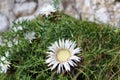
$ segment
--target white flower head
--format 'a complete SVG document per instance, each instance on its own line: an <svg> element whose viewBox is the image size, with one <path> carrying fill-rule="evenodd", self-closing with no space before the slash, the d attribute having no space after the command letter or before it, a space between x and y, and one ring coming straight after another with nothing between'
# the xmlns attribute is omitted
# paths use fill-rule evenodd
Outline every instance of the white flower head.
<svg viewBox="0 0 120 80"><path fill-rule="evenodd" d="M10 66L10 61L9 63L6 59L4 62L5 63L0 63L0 73L6 73Z"/></svg>
<svg viewBox="0 0 120 80"><path fill-rule="evenodd" d="M8 47L12 47L13 45L11 41L8 41L7 43Z"/></svg>
<svg viewBox="0 0 120 80"><path fill-rule="evenodd" d="M9 51L6 51L5 54L6 57L9 57Z"/></svg>
<svg viewBox="0 0 120 80"><path fill-rule="evenodd" d="M17 32L18 31L16 27L13 28L14 32Z"/></svg>
<svg viewBox="0 0 120 80"><path fill-rule="evenodd" d="M14 32L17 32L19 30L23 30L23 27L21 26L17 26L19 27L15 27L13 28Z"/></svg>
<svg viewBox="0 0 120 80"><path fill-rule="evenodd" d="M41 15L45 15L47 18L49 14L50 16L51 12L56 12L56 10L54 6L49 4L44 5L41 9L40 12Z"/></svg>
<svg viewBox="0 0 120 80"><path fill-rule="evenodd" d="M17 29L19 30L23 30L23 27L22 26L18 26Z"/></svg>
<svg viewBox="0 0 120 80"><path fill-rule="evenodd" d="M18 43L18 39L14 38L13 41L13 42L16 46Z"/></svg>
<svg viewBox="0 0 120 80"><path fill-rule="evenodd" d="M6 73L10 66L10 62L7 61L6 57L2 56L1 58L0 69L0 73Z"/></svg>
<svg viewBox="0 0 120 80"><path fill-rule="evenodd" d="M78 65L75 63L80 62L81 58L76 56L76 54L80 53L81 49L80 48L76 48L76 43L69 40L60 39L62 40L59 39L58 43L57 41L53 43L49 48L48 46L49 51L47 52L48 56L47 55L46 64L47 62L48 66L51 66L51 70L54 70L56 68L57 69L57 73L59 73L67 71L67 72L70 71L70 66L74 67Z"/></svg>
<svg viewBox="0 0 120 80"><path fill-rule="evenodd" d="M2 56L1 59L1 61L5 61L6 57L4 56Z"/></svg>
<svg viewBox="0 0 120 80"><path fill-rule="evenodd" d="M32 40L35 39L35 32L30 32L26 34L25 35L25 39L27 39L31 42L29 43L32 43Z"/></svg>

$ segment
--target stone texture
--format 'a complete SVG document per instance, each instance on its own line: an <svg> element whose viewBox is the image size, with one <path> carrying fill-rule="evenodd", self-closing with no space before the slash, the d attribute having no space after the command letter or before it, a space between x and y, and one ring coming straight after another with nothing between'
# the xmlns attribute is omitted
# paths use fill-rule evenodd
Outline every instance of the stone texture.
<svg viewBox="0 0 120 80"><path fill-rule="evenodd" d="M38 6L42 6L41 7L45 4L49 4L47 3L52 4L53 2L53 0L41 0L43 1L39 0L36 2L38 2Z"/></svg>
<svg viewBox="0 0 120 80"><path fill-rule="evenodd" d="M15 15L13 14L14 0L0 0L0 15L3 14L8 18L6 19L9 19L4 21L8 21L6 22L7 24L9 20L9 22L10 24L7 26L11 26L13 21L16 19ZM0 27L2 27L1 25Z"/></svg>
<svg viewBox="0 0 120 80"><path fill-rule="evenodd" d="M96 9L95 18L98 22L108 23L110 20L110 15L107 10L107 8L101 8L97 10Z"/></svg>
<svg viewBox="0 0 120 80"><path fill-rule="evenodd" d="M63 8L62 6L63 10L62 11L67 14L72 16L78 19L79 19L79 12L77 11L77 7L75 6L76 2L75 0L62 0L62 4Z"/></svg>
<svg viewBox="0 0 120 80"><path fill-rule="evenodd" d="M16 17L23 16L31 15L35 10L37 5L35 2L26 2L24 3L19 3L15 4L15 6L13 10Z"/></svg>
<svg viewBox="0 0 120 80"><path fill-rule="evenodd" d="M0 0L0 12L6 14L10 13L9 12L10 10L11 12L14 6L14 0Z"/></svg>
<svg viewBox="0 0 120 80"><path fill-rule="evenodd" d="M5 31L9 29L9 23L8 18L4 15L0 14L0 32L1 32Z"/></svg>
<svg viewBox="0 0 120 80"><path fill-rule="evenodd" d="M15 0L16 3L22 3L28 1L26 0Z"/></svg>

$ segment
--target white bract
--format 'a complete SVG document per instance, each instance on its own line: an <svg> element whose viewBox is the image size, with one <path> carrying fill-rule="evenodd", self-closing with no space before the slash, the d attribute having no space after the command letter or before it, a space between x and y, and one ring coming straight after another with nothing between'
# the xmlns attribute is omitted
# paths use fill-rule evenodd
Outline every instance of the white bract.
<svg viewBox="0 0 120 80"><path fill-rule="evenodd" d="M31 42L29 43L32 43L32 40L35 39L35 32L30 32L26 34L25 35L25 39L27 39Z"/></svg>
<svg viewBox="0 0 120 80"><path fill-rule="evenodd" d="M49 51L47 52L48 56L47 55L46 63L49 64L47 65L51 67L51 70L54 70L56 68L57 69L57 73L59 73L63 72L63 74L66 70L67 72L70 71L70 66L74 67L78 65L75 63L80 62L81 58L75 55L79 53L80 53L81 49L80 48L76 48L76 43L69 40L70 39L66 40L62 39L61 40L59 39L58 43L57 41L53 43L49 48L48 46Z"/></svg>
<svg viewBox="0 0 120 80"><path fill-rule="evenodd" d="M40 13L41 15L45 15L47 18L49 14L50 16L51 12L56 12L56 10L53 5L47 4L45 5L41 8Z"/></svg>

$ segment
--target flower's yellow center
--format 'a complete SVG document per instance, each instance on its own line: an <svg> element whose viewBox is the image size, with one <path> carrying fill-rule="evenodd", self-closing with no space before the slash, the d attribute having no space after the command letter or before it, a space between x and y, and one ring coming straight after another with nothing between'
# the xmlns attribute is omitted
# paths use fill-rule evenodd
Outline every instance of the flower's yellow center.
<svg viewBox="0 0 120 80"><path fill-rule="evenodd" d="M68 60L71 56L71 54L68 50L64 49L62 49L58 51L56 56L57 58L60 62L64 62Z"/></svg>

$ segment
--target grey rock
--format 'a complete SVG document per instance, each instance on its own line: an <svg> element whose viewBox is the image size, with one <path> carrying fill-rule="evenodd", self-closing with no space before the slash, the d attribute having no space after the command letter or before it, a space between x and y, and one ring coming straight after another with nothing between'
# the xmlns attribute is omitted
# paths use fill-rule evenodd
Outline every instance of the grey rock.
<svg viewBox="0 0 120 80"><path fill-rule="evenodd" d="M38 5L34 2L26 2L24 3L16 3L14 9L13 10L16 17L25 16L27 16L33 14L37 6Z"/></svg>
<svg viewBox="0 0 120 80"><path fill-rule="evenodd" d="M0 32L1 32L5 31L9 29L9 21L7 17L5 15L1 14L0 15Z"/></svg>
<svg viewBox="0 0 120 80"><path fill-rule="evenodd" d="M0 0L0 12L4 14L9 14L9 11L13 11L12 10L14 6L14 0Z"/></svg>
<svg viewBox="0 0 120 80"><path fill-rule="evenodd" d="M108 11L107 12L107 8L103 8L105 7L98 9L95 14L95 19L100 22L104 23L108 23L110 20L110 15Z"/></svg>
<svg viewBox="0 0 120 80"><path fill-rule="evenodd" d="M16 3L22 3L28 0L15 0Z"/></svg>
<svg viewBox="0 0 120 80"><path fill-rule="evenodd" d="M8 28L16 18L14 14L13 14L14 0L0 0L0 20L4 22L0 24L1 26L0 25L0 32L6 30L6 27L8 30ZM3 27L1 27L2 26L3 24ZM3 21L2 19L3 17ZM3 14L4 14L4 15L3 16Z"/></svg>

